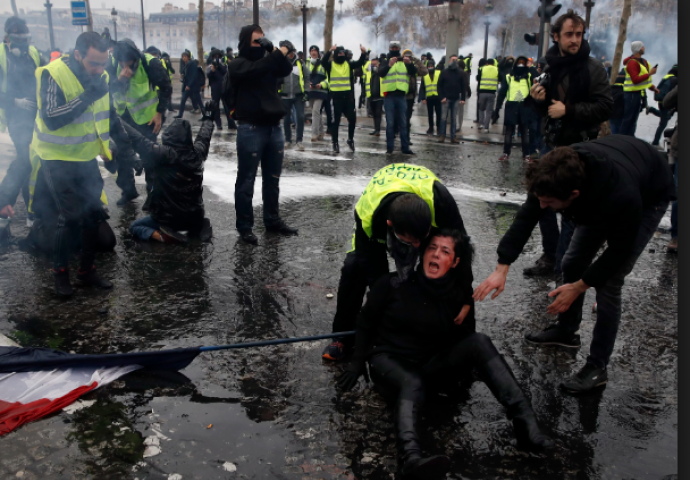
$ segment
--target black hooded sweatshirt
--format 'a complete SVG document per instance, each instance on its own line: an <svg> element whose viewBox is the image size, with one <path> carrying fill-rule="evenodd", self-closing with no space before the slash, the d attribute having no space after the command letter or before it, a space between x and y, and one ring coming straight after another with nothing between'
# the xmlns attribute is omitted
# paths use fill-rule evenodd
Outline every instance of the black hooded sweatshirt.
<svg viewBox="0 0 690 480"><path fill-rule="evenodd" d="M230 104L234 105L234 117L237 121L259 126L277 126L287 112L278 94L278 80L286 76L292 72L292 65L288 58L279 50L275 50L267 55L259 54L260 47L250 45L252 33L260 26L256 25L249 25L242 28L240 35L238 58L228 64L228 72L233 98Z"/></svg>
<svg viewBox="0 0 690 480"><path fill-rule="evenodd" d="M193 141L190 122L183 119L175 119L162 133L162 146L150 141L136 130L123 122L135 150L140 155L144 167L154 171L154 182L151 194L150 215L158 223L178 231L193 231L201 228L204 216L203 195L203 166L208 154L214 124L211 119L204 119L195 141Z"/></svg>

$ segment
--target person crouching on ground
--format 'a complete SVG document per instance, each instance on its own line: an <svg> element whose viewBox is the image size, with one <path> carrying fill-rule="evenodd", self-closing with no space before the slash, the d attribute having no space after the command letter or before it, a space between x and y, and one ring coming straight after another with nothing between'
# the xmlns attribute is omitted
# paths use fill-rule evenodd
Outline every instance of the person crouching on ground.
<svg viewBox="0 0 690 480"><path fill-rule="evenodd" d="M513 373L488 336L476 332L472 291L471 265L473 250L468 237L457 230L435 228L423 250L422 262L406 281L394 284L395 273L390 273L380 278L372 288L357 320L356 351L352 361L338 380L338 386L345 392L354 388L368 361L373 380L397 394L395 418L398 450L401 454L403 478L430 479L445 476L450 466L450 458L440 455L423 458L417 428L419 413L424 402L427 386L441 380L444 384L460 380L462 373L476 369L497 400L507 408L520 444L529 449L537 450L552 447L554 442L540 430L530 403L517 383ZM456 318L458 309L463 313Z"/></svg>
<svg viewBox="0 0 690 480"><path fill-rule="evenodd" d="M210 221L204 217L203 194L203 165L208 155L211 138L214 127L213 119L217 113L218 104L214 102L207 102L200 130L194 142L192 140L191 124L185 119L176 119L167 127L162 135L162 146L150 141L129 126L125 127L133 147L140 156L145 167L155 170L155 177L149 216L141 218L132 223L130 230L135 237L142 240L153 240L164 243L185 243L189 237L178 232L187 231L190 237L200 237L203 241L211 237Z"/></svg>

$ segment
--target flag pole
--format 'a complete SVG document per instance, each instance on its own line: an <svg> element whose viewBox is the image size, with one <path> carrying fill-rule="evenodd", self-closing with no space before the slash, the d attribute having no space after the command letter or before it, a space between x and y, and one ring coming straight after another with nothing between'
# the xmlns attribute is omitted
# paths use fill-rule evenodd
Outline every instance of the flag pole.
<svg viewBox="0 0 690 480"><path fill-rule="evenodd" d="M212 351L247 348L283 344L306 342L332 338L351 336L355 335L355 331L348 331L344 332L337 332L312 336L287 338L252 342L215 346L199 347L200 352Z"/></svg>

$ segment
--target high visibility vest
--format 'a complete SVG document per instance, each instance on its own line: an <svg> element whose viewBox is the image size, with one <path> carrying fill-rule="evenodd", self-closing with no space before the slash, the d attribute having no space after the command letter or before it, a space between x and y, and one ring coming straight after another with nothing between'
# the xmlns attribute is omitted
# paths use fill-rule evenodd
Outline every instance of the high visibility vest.
<svg viewBox="0 0 690 480"><path fill-rule="evenodd" d="M30 151L45 161L54 160L81 162L90 161L99 155L112 159L108 144L109 138L110 102L108 93L88 106L86 110L69 124L56 130L51 131L41 118L40 111L42 104L40 93L41 89L41 79L43 71L47 70L63 92L67 103L83 93L84 89L77 78L64 61L64 57L43 67L38 68L35 73L37 82L37 100L39 112L36 117ZM108 81L108 74L104 71L103 75Z"/></svg>
<svg viewBox="0 0 690 480"><path fill-rule="evenodd" d="M302 94L303 92L304 94L304 81L303 74L302 65L300 60L297 60L295 65L298 67L299 75L299 81ZM278 91L281 94L283 85L282 84Z"/></svg>
<svg viewBox="0 0 690 480"><path fill-rule="evenodd" d="M415 193L429 205L431 212L433 226L437 226L435 221L433 183L438 180L434 173L425 167L403 163L389 165L376 172L366 187L355 207L356 212L362 223L362 227L370 239L372 235L372 222L374 213L382 201L388 194L396 192ZM385 243L385 239L380 241Z"/></svg>
<svg viewBox="0 0 690 480"><path fill-rule="evenodd" d="M117 111L118 115L123 115L126 109L136 124L141 125L149 123L157 112L159 100L156 89L151 87L148 76L141 61L134 75L129 80L129 86L124 94L119 92L112 95ZM150 63L151 59L156 58L149 54L145 54L146 61ZM122 68L118 63L117 73L118 78Z"/></svg>
<svg viewBox="0 0 690 480"><path fill-rule="evenodd" d="M471 70L471 66L472 58L468 57L464 60L464 70L468 72L472 71Z"/></svg>
<svg viewBox="0 0 690 480"><path fill-rule="evenodd" d="M506 80L508 84L508 91L506 99L508 101L516 101L520 102L523 101L530 96L531 79L531 75L528 74L528 78L522 78L521 80L517 81L513 75L507 75Z"/></svg>
<svg viewBox="0 0 690 480"><path fill-rule="evenodd" d="M481 81L479 85L479 90L497 90L499 81L498 75L499 75L497 66L487 64L479 69L481 72Z"/></svg>
<svg viewBox="0 0 690 480"><path fill-rule="evenodd" d="M160 60L163 67L168 73L171 82L172 84L173 79L173 75L172 73L168 67L167 62L163 59L161 58ZM158 87L156 87L156 90L158 90Z"/></svg>
<svg viewBox="0 0 690 480"><path fill-rule="evenodd" d="M427 74L424 78L424 83L426 92L426 96L429 97L438 96L438 91L437 86L441 71L436 70L433 72L434 76L432 79L431 74Z"/></svg>
<svg viewBox="0 0 690 480"><path fill-rule="evenodd" d="M652 80L651 76L644 81L638 84L634 84L631 77L628 72L626 64L625 72L626 76L624 86L624 92L641 91L645 90L652 85ZM649 73L643 62L638 62L640 69L640 76ZM636 61L631 59L630 61Z"/></svg>
<svg viewBox="0 0 690 480"><path fill-rule="evenodd" d="M382 81L382 92L390 92L398 90L403 91L406 95L409 89L409 85L407 69L404 62L402 60L397 62L389 69L388 73L385 77L381 77Z"/></svg>
<svg viewBox="0 0 690 480"><path fill-rule="evenodd" d="M341 64L334 62L332 62L329 78L329 87L332 92L347 91L351 90L350 76L351 68L349 62L346 61Z"/></svg>
<svg viewBox="0 0 690 480"><path fill-rule="evenodd" d="M365 84L366 98L371 98L371 81L373 76L372 67L373 66L369 65L367 70L364 71L365 79ZM382 92L383 84L382 86L383 79L379 76L379 91Z"/></svg>
<svg viewBox="0 0 690 480"><path fill-rule="evenodd" d="M9 47L5 44L0 44L0 70L2 70L2 84L0 84L0 90L3 94L7 92L8 73L7 54ZM37 68L40 66L40 57L37 49L33 46L29 46L29 54L35 63ZM5 132L6 128L6 115L4 109L0 109L0 132Z"/></svg>
<svg viewBox="0 0 690 480"><path fill-rule="evenodd" d="M319 62L318 68L314 67L316 66L310 62L309 63L310 76L315 74L314 73L316 69L316 74L326 77L320 84L323 90L328 90L329 86L327 73L322 65Z"/></svg>

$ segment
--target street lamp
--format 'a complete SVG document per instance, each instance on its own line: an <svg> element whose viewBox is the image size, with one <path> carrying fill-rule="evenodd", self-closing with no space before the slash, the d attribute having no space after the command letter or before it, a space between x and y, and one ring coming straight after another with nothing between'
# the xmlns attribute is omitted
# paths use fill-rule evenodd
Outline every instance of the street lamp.
<svg viewBox="0 0 690 480"><path fill-rule="evenodd" d="M47 17L49 29L49 35L51 52L55 51L54 38L51 9L53 5L50 2L50 0L46 0L45 6L47 10Z"/></svg>
<svg viewBox="0 0 690 480"><path fill-rule="evenodd" d="M584 3L585 8L586 6L586 10L585 31L589 31L590 22L591 10L595 5L595 1L589 0Z"/></svg>
<svg viewBox="0 0 690 480"><path fill-rule="evenodd" d="M118 14L117 10L113 7L111 11L111 16L114 28L114 39L117 43L117 18Z"/></svg>
<svg viewBox="0 0 690 480"><path fill-rule="evenodd" d="M340 9L339 18L342 19L342 10L343 0L339 0Z"/></svg>
<svg viewBox="0 0 690 480"><path fill-rule="evenodd" d="M141 18L142 26L143 46L143 50L146 50L146 42L145 29L144 8L143 0L141 0Z"/></svg>
<svg viewBox="0 0 690 480"><path fill-rule="evenodd" d="M307 43L307 16L308 8L307 6L308 0L301 0L301 5L302 5L301 9L303 17L303 51L306 59L308 58Z"/></svg>
<svg viewBox="0 0 690 480"><path fill-rule="evenodd" d="M487 59L488 49L488 39L490 22L489 19L489 14L494 8L490 0L489 0L485 6L485 27L486 25L485 34L484 55L483 59Z"/></svg>

